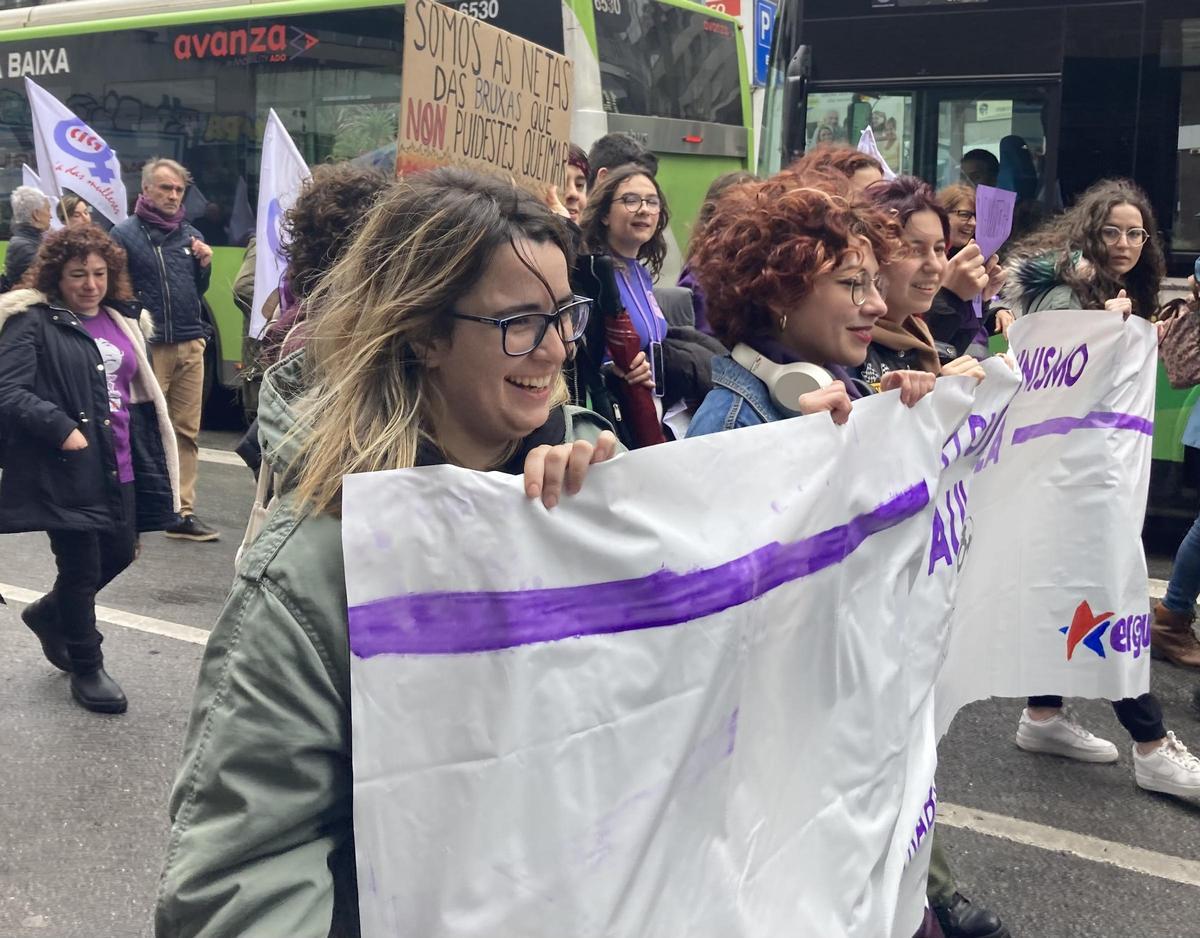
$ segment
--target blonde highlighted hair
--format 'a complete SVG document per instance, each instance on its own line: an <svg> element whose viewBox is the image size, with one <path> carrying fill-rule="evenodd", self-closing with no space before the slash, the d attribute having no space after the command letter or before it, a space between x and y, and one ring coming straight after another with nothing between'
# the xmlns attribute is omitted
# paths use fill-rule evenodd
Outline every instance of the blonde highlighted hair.
<svg viewBox="0 0 1200 938"><path fill-rule="evenodd" d="M510 245L530 270L542 277L524 257L517 242L550 243L560 248L571 264L572 252L565 226L531 195L511 184L461 169L445 168L398 180L384 191L351 245L310 295L305 344L305 392L299 404L300 420L291 432L302 442L294 467L297 499L303 509L317 513L339 509L343 475L414 466L423 439L437 445L428 425L431 390L423 357L434 341L450 337L455 322L449 314L459 299L476 285L497 250ZM560 376L552 405L566 402L566 387Z"/></svg>

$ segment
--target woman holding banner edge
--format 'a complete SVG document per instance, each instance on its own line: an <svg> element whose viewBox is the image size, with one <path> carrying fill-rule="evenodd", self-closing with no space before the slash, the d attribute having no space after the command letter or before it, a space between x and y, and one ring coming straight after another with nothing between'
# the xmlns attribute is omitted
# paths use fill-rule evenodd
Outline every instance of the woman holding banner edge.
<svg viewBox="0 0 1200 938"><path fill-rule="evenodd" d="M599 417L561 404L566 396L561 372L570 346L585 328L591 301L572 296L567 273L571 250L566 229L533 197L511 186L461 170L441 169L391 184L349 249L314 292L307 344L267 371L259 408L265 455L282 482L271 515L239 566L237 580L206 648L180 774L171 798L172 831L155 914L157 938L207 938L255 934L312 938L358 935L352 816L348 619L341 545L340 493L343 474L444 463L524 474L525 494L551 508L582 485L590 465L613 456L618 443Z"/></svg>
<svg viewBox="0 0 1200 938"><path fill-rule="evenodd" d="M1069 211L1019 243L1013 250L1010 285L1014 312L1019 315L1054 309L1103 309L1148 318L1155 311L1165 265L1156 221L1147 196L1134 182L1119 179L1101 181L1086 191ZM1132 755L1136 784L1145 789L1184 798L1200 798L1200 761L1163 725L1161 704L1152 693L1113 702L1114 712L1133 740ZM1117 746L1086 731L1064 706L1061 695L1031 696L1021 716L1016 737L1017 746L1027 751L1053 754L1087 762L1106 763L1118 761Z"/></svg>

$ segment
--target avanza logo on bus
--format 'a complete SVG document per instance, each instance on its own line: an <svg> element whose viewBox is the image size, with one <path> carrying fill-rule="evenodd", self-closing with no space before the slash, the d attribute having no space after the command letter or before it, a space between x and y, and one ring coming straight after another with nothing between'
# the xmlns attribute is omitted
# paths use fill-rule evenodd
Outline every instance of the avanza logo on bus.
<svg viewBox="0 0 1200 938"><path fill-rule="evenodd" d="M319 43L318 38L295 27L277 23L272 25L233 29L218 28L206 32L182 33L176 36L173 45L174 57L180 61L195 59L227 59L264 58L269 61L285 61L299 56Z"/></svg>

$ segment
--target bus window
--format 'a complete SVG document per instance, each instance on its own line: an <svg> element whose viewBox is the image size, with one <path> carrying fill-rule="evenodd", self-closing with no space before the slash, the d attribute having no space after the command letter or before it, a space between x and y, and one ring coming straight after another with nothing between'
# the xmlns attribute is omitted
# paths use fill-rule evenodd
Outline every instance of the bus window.
<svg viewBox="0 0 1200 938"><path fill-rule="evenodd" d="M911 173L913 165L913 131L914 125L913 94L875 94L848 92L815 92L809 95L805 134L807 148L828 144L857 145L863 130L869 125L873 130L880 153L890 168L899 173Z"/></svg>
<svg viewBox="0 0 1200 938"><path fill-rule="evenodd" d="M611 113L701 121L740 126L744 125L736 33L730 23L711 17L702 10L691 10L654 0L594 0L596 40L601 67L601 86L605 110Z"/></svg>

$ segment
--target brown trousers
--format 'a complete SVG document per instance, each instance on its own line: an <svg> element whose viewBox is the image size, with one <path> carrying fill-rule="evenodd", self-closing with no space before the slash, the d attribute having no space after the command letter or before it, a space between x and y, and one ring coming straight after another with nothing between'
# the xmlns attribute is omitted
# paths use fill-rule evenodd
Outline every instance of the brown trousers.
<svg viewBox="0 0 1200 938"><path fill-rule="evenodd" d="M204 377L204 351L206 343L203 338L177 343L156 343L151 346L152 368L165 396L169 415L176 436L179 458L181 515L194 514L195 492L198 465L198 446L197 439L200 427Z"/></svg>

